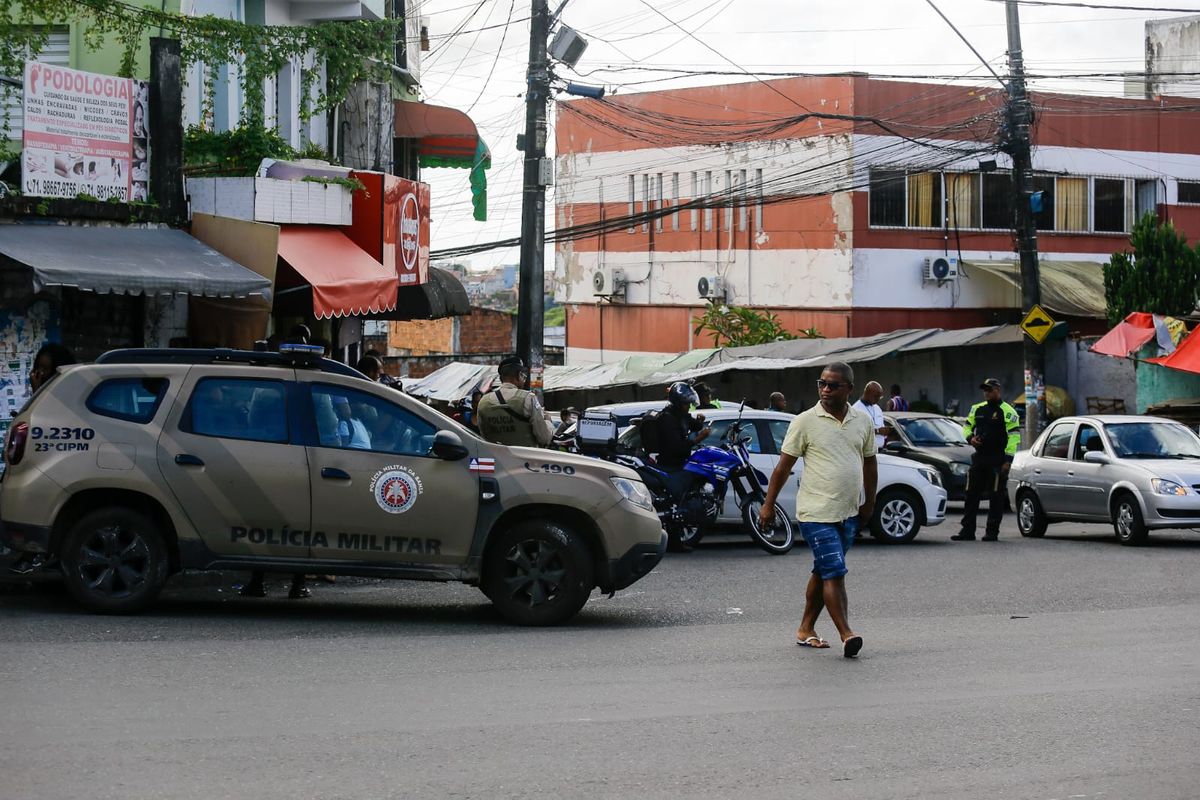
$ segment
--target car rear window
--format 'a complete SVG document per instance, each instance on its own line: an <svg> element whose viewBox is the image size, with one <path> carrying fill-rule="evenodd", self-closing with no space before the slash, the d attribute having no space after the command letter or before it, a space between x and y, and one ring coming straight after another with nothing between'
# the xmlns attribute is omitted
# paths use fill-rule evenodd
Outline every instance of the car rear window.
<svg viewBox="0 0 1200 800"><path fill-rule="evenodd" d="M169 382L164 378L143 377L139 378L118 378L105 380L93 389L86 402L86 407L93 413L103 416L138 423L148 423L154 418L164 396Z"/></svg>

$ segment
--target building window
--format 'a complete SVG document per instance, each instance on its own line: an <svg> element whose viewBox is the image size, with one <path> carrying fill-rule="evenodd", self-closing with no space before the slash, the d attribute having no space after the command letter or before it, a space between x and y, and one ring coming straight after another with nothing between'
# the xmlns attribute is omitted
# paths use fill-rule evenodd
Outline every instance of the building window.
<svg viewBox="0 0 1200 800"><path fill-rule="evenodd" d="M980 173L945 173L946 197L946 223L948 227L956 229L976 229L980 227Z"/></svg>
<svg viewBox="0 0 1200 800"><path fill-rule="evenodd" d="M642 175L642 189L641 212L642 219L641 224L641 229L644 233L649 230L649 216L651 192L651 175L648 173Z"/></svg>
<svg viewBox="0 0 1200 800"><path fill-rule="evenodd" d="M900 171L871 169L869 181L869 224L873 226L902 227L905 223L905 204L906 190L904 173Z"/></svg>
<svg viewBox="0 0 1200 800"><path fill-rule="evenodd" d="M1132 229L1132 223L1139 219L1147 213L1157 213L1157 180L1136 180L1135 188L1134 220L1131 221L1130 229Z"/></svg>
<svg viewBox="0 0 1200 800"><path fill-rule="evenodd" d="M672 230L678 231L680 227L679 209L678 211L680 195L680 186L679 173L672 173L671 190L671 196L673 212L671 216L672 220Z"/></svg>
<svg viewBox="0 0 1200 800"><path fill-rule="evenodd" d="M1055 231L1055 180L1053 176L1039 176L1035 175L1032 179L1032 190L1035 194L1040 193L1041 210L1033 213L1037 230Z"/></svg>
<svg viewBox="0 0 1200 800"><path fill-rule="evenodd" d="M1011 175L1007 173L986 173L981 176L982 214L982 228L987 229L1013 229L1014 223L1012 196L1013 188Z"/></svg>
<svg viewBox="0 0 1200 800"><path fill-rule="evenodd" d="M907 179L908 189L908 226L925 228L942 226L941 208L942 204L942 190L940 176L935 173L909 174Z"/></svg>
<svg viewBox="0 0 1200 800"><path fill-rule="evenodd" d="M1200 182L1188 181L1178 181L1178 202L1182 204L1200 204Z"/></svg>
<svg viewBox="0 0 1200 800"><path fill-rule="evenodd" d="M636 232L634 220L636 209L636 176L630 175L628 178L628 205L627 214L630 223L626 231L632 233Z"/></svg>
<svg viewBox="0 0 1200 800"><path fill-rule="evenodd" d="M1056 186L1056 202L1055 229L1061 232L1085 232L1089 230L1088 178L1071 178L1059 177Z"/></svg>
<svg viewBox="0 0 1200 800"><path fill-rule="evenodd" d="M724 215L725 219L724 226L727 231L733 231L734 207L736 200L737 192L732 171L726 170L724 174L724 184L723 188L724 200Z"/></svg>
<svg viewBox="0 0 1200 800"><path fill-rule="evenodd" d="M663 173L657 173L654 180L655 188L655 227L656 231L663 231L664 198L663 185Z"/></svg>
<svg viewBox="0 0 1200 800"><path fill-rule="evenodd" d="M1094 230L1100 232L1126 232L1126 181L1122 179L1107 179L1095 178L1094 183Z"/></svg>
<svg viewBox="0 0 1200 800"><path fill-rule="evenodd" d="M690 173L690 202L691 208L689 214L690 228L693 232L699 229L699 210L697 206L697 202L701 195L701 191L698 182L698 174L694 171Z"/></svg>
<svg viewBox="0 0 1200 800"><path fill-rule="evenodd" d="M756 199L754 226L755 230L761 231L763 228L763 171L760 167L755 174L755 189L754 191Z"/></svg>
<svg viewBox="0 0 1200 800"><path fill-rule="evenodd" d="M704 200L704 230L708 231L712 230L713 220L713 184L711 171L704 172L704 190L703 194Z"/></svg>

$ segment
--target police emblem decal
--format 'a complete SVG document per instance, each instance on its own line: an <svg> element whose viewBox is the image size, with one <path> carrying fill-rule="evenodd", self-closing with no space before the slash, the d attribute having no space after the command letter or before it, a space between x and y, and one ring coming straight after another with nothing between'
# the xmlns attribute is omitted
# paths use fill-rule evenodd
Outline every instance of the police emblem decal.
<svg viewBox="0 0 1200 800"><path fill-rule="evenodd" d="M391 514L401 514L412 508L423 489L422 481L414 472L400 465L392 465L378 472L373 476L370 486L373 497L381 509Z"/></svg>

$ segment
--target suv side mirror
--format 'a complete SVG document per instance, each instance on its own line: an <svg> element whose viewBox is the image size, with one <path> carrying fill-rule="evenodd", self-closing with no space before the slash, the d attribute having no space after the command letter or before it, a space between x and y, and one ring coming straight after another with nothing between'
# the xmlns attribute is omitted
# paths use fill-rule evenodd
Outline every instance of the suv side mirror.
<svg viewBox="0 0 1200 800"><path fill-rule="evenodd" d="M902 453L907 452L909 448L902 442L898 441L886 442L883 449L886 451L897 453Z"/></svg>
<svg viewBox="0 0 1200 800"><path fill-rule="evenodd" d="M1088 451L1084 453L1083 460L1088 463L1099 464L1106 464L1110 463L1110 459L1107 454L1101 451Z"/></svg>
<svg viewBox="0 0 1200 800"><path fill-rule="evenodd" d="M431 449L432 453L439 458L449 461L461 460L469 454L460 437L456 432L448 430L440 430L435 435Z"/></svg>

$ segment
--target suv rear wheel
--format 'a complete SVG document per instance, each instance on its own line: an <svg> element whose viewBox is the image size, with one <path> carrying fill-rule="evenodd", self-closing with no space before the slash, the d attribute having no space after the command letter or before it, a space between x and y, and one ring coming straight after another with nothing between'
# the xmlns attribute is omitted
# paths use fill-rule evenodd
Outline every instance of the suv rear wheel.
<svg viewBox="0 0 1200 800"><path fill-rule="evenodd" d="M92 611L117 614L138 612L149 606L160 592L168 576L168 556L164 539L152 521L143 514L128 508L112 507L90 512L77 521L64 538L60 553L62 571L67 589L81 604Z"/></svg>
<svg viewBox="0 0 1200 800"><path fill-rule="evenodd" d="M506 619L520 625L553 625L571 618L583 607L594 586L593 568L588 550L576 535L558 523L545 520L532 520L519 523L503 533L490 548L483 567L482 589Z"/></svg>

